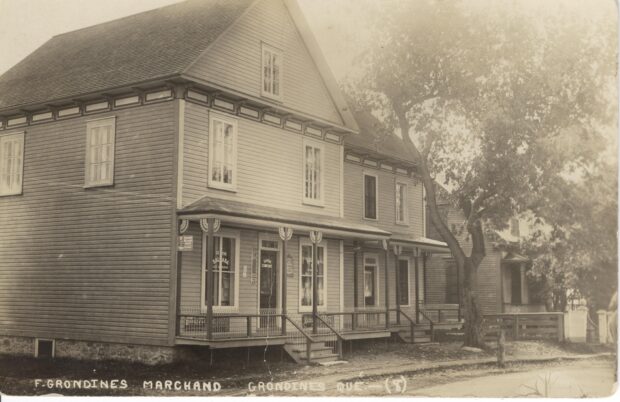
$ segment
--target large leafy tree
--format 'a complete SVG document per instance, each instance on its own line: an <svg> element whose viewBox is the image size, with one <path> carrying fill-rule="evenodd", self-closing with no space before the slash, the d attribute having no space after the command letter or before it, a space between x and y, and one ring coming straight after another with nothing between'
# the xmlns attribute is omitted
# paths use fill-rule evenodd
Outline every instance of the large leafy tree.
<svg viewBox="0 0 620 402"><path fill-rule="evenodd" d="M465 310L465 345L483 346L482 321L477 291L477 270L486 255L484 237L486 229L504 229L510 218L528 210L535 212L550 198L545 194L556 190L567 175L590 164L591 158L606 147L601 128L615 122L615 86L616 34L613 15L602 14L597 21L587 20L566 8L543 12L520 2L488 2L485 7L465 1L408 0L368 5L373 15L371 26L376 40L359 59L358 68L344 85L356 107L370 110L384 121L388 129L400 133L417 165L419 176L424 185L430 218L450 249L459 268L464 272L462 300ZM467 242L462 242L448 227L437 206L436 182L448 188L450 201L465 217L463 224L468 236ZM572 145L587 143L587 149Z"/></svg>

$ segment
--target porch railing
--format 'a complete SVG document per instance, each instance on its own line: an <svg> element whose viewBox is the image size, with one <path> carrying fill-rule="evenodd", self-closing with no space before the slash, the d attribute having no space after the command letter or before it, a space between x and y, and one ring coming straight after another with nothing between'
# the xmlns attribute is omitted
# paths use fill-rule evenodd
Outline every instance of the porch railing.
<svg viewBox="0 0 620 402"><path fill-rule="evenodd" d="M420 310L419 312L422 317L427 320L430 326L430 335L431 341L434 341L435 337L434 328L435 323L424 311Z"/></svg>
<svg viewBox="0 0 620 402"><path fill-rule="evenodd" d="M209 339L208 334L209 324L207 321L207 315L203 313L188 313L178 315L177 320L177 332L179 336L183 336L205 340L233 338L244 338L278 336L286 336L285 329L283 326L278 326L283 315L281 314L241 314L237 313L223 314L218 313L213 315L211 326L211 338Z"/></svg>
<svg viewBox="0 0 620 402"><path fill-rule="evenodd" d="M433 321L437 323L447 322L454 321L460 322L462 318L462 313L460 304L453 305L445 304L440 304L436 306L432 304L427 304L422 300L418 300L417 304L419 312L424 312L427 317L432 317Z"/></svg>
<svg viewBox="0 0 620 402"><path fill-rule="evenodd" d="M319 314L324 317L327 317L331 325L345 332L352 331L375 330L379 330L389 328L389 324L388 311L376 309L378 310L359 310L344 312L327 312Z"/></svg>

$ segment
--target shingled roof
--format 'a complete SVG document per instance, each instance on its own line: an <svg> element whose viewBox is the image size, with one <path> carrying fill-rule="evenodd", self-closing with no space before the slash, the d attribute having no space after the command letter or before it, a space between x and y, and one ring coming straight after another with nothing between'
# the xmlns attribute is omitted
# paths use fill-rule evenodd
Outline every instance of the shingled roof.
<svg viewBox="0 0 620 402"><path fill-rule="evenodd" d="M48 102L153 80L162 79L180 74L255 1L253 0L189 0L183 2L56 36L51 39L0 77L0 109L25 105L40 102Z"/></svg>
<svg viewBox="0 0 620 402"><path fill-rule="evenodd" d="M381 157L385 157L411 164L415 163L405 147L404 141L399 137L386 129L385 125L383 124L369 112L365 111L355 111L354 116L358 124L360 130L358 135L345 137L345 146L349 149L360 152L366 152Z"/></svg>

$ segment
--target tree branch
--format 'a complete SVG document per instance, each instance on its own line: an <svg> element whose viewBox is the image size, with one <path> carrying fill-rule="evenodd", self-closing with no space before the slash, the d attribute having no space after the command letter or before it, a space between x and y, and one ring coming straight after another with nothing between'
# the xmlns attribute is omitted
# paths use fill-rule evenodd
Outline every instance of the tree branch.
<svg viewBox="0 0 620 402"><path fill-rule="evenodd" d="M423 158L418 149L409 136L410 125L405 112L402 107L394 105L394 109L399 121L401 132L404 142L417 164L426 193L426 203L429 209L430 217L432 222L448 246L459 266L463 266L465 261L466 256L457 239L442 218L438 207L434 181L430 174L427 163L427 160Z"/></svg>

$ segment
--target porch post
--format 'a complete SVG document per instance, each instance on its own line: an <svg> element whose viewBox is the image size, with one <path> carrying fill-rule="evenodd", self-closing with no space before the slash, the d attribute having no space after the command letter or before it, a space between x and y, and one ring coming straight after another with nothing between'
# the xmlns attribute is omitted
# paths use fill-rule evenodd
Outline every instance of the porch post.
<svg viewBox="0 0 620 402"><path fill-rule="evenodd" d="M418 269L419 271L418 262L418 257L419 251L416 247L414 250L414 261L415 289L415 299L416 319L416 323L419 323L420 319L420 315L419 313L420 309L419 302L419 278Z"/></svg>
<svg viewBox="0 0 620 402"><path fill-rule="evenodd" d="M426 282L427 282L426 277L426 261L428 256L428 252L423 252L422 255L422 262L423 276L422 287L424 291L424 295L423 302L426 303L427 298L426 289L427 291Z"/></svg>
<svg viewBox="0 0 620 402"><path fill-rule="evenodd" d="M395 270L395 284L396 306L397 311L396 315L396 319L397 325L400 325L401 321L400 313L401 309L400 298L400 282L399 257L401 253L401 246L396 245L394 246L395 266L394 264Z"/></svg>
<svg viewBox="0 0 620 402"><path fill-rule="evenodd" d="M384 289L385 287L385 307L386 311L385 316L385 325L386 329L389 328L389 286L388 282L389 282L388 278L389 256L389 244L387 240L383 240L382 244L385 254L385 284Z"/></svg>
<svg viewBox="0 0 620 402"><path fill-rule="evenodd" d="M285 227L281 227L279 230L279 234L282 241L282 248L281 265L282 279L281 302L282 303L281 310L282 317L281 318L281 330L283 335L287 334L286 333L286 326L287 322L286 318L287 312L287 254L286 249L288 240L290 240L292 236L293 232L292 228Z"/></svg>
<svg viewBox="0 0 620 402"><path fill-rule="evenodd" d="M213 229L214 225L214 218L208 218L207 221L208 228L207 235L207 273L206 284L208 292L206 292L207 302L207 339L211 339L212 335L213 319L213 306L214 284L213 276L214 266L213 268L215 254L214 251L214 233Z"/></svg>
<svg viewBox="0 0 620 402"><path fill-rule="evenodd" d="M322 233L318 231L310 231L310 237L312 244L312 294L313 294L312 301L312 330L313 334L318 334L318 324L317 320L318 312L318 245L322 239ZM325 281L324 284L325 287Z"/></svg>
<svg viewBox="0 0 620 402"><path fill-rule="evenodd" d="M354 254L353 267L354 273L353 282L354 292L353 290L354 300L354 309L358 309L358 263L359 245L358 241L354 241Z"/></svg>

